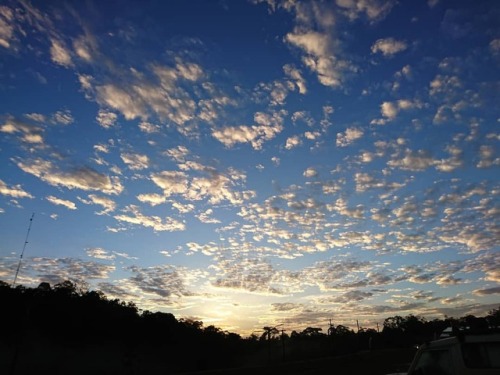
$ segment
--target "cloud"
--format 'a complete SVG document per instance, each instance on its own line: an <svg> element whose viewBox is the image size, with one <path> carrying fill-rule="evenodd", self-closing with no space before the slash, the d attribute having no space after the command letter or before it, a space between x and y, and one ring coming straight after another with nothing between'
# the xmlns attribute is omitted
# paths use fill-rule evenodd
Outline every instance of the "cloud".
<svg viewBox="0 0 500 375"><path fill-rule="evenodd" d="M187 159L186 158L190 153L190 151L184 145L180 145L176 147L169 149L164 152L164 154L173 160L177 162L183 162Z"/></svg>
<svg viewBox="0 0 500 375"><path fill-rule="evenodd" d="M58 111L53 114L51 120L53 123L65 125L69 125L73 123L74 119L72 115L70 110L65 110L63 111Z"/></svg>
<svg viewBox="0 0 500 375"><path fill-rule="evenodd" d="M309 69L317 74L319 82L325 86L336 87L342 86L343 72L348 67L345 61L336 60L333 47L334 43L332 39L329 35L314 31L307 31L297 30L292 33L287 33L285 40L292 45L304 51L303 62Z"/></svg>
<svg viewBox="0 0 500 375"><path fill-rule="evenodd" d="M439 0L428 0L427 2L429 7L432 8L433 8L441 1Z"/></svg>
<svg viewBox="0 0 500 375"><path fill-rule="evenodd" d="M311 127L314 126L315 121L314 120L308 112L304 111L297 111L292 114L291 118L294 125L298 123L299 121L302 122Z"/></svg>
<svg viewBox="0 0 500 375"><path fill-rule="evenodd" d="M307 89L306 82L302 75L301 71L291 64L287 64L282 67L285 73L285 74L295 81L294 82L298 88L300 94L305 94L307 93Z"/></svg>
<svg viewBox="0 0 500 375"><path fill-rule="evenodd" d="M148 66L148 74L132 69L126 77L122 74L116 76L114 81L94 85L87 78L84 82L88 92L94 93L99 103L103 106L111 108L121 113L127 120L140 119L146 122L151 114L155 115L161 120L169 120L176 124L181 126L195 117L196 103L183 85L186 81L191 85L201 80L205 76L201 66L191 62L185 62L177 56L174 67L165 66L154 64ZM178 130L183 131L180 126Z"/></svg>
<svg viewBox="0 0 500 375"><path fill-rule="evenodd" d="M149 157L146 155L130 153L122 153L120 156L124 163L127 164L128 168L132 170L140 170L145 169L149 167Z"/></svg>
<svg viewBox="0 0 500 375"><path fill-rule="evenodd" d="M44 281L53 284L59 283L66 280L70 280L82 284L99 279L108 279L111 273L115 270L115 266L111 265L106 265L91 261L84 261L72 258L55 258L33 257L25 260L23 264L23 273L26 275L32 275L37 278L39 282Z"/></svg>
<svg viewBox="0 0 500 375"><path fill-rule="evenodd" d="M358 290L352 290L354 291L349 291L339 296L332 299L332 302L344 304L347 303L358 302L365 299L370 297L374 294L370 292L366 292Z"/></svg>
<svg viewBox="0 0 500 375"><path fill-rule="evenodd" d="M87 197L91 200L89 202L85 201L85 203L89 203L102 206L103 210L95 213L98 215L105 215L109 213L114 211L116 208L116 203L111 199L107 197L99 196L92 194L91 194Z"/></svg>
<svg viewBox="0 0 500 375"><path fill-rule="evenodd" d="M93 191L91 190L101 191L107 194L120 194L123 188L117 176L110 177L100 173L88 167L77 167L65 172L61 170L51 162L40 158L28 160L17 159L16 163L19 168L25 172L32 175L53 186L61 186L70 189L79 189L87 191Z"/></svg>
<svg viewBox="0 0 500 375"><path fill-rule="evenodd" d="M15 37L14 32L15 28L14 17L14 13L11 9L6 6L0 6L0 46L8 49L12 47L11 43Z"/></svg>
<svg viewBox="0 0 500 375"><path fill-rule="evenodd" d="M47 195L46 200L55 205L60 205L65 207L71 210L76 210L77 208L74 202L67 200L62 199L52 196L48 196Z"/></svg>
<svg viewBox="0 0 500 375"><path fill-rule="evenodd" d="M318 176L318 172L315 168L309 167L303 172L303 176L307 178L310 178Z"/></svg>
<svg viewBox="0 0 500 375"><path fill-rule="evenodd" d="M421 108L422 104L417 101L413 101L404 99L393 102L384 102L381 106L381 114L385 117L390 120L394 120L399 112L402 110L408 110L416 108Z"/></svg>
<svg viewBox="0 0 500 375"><path fill-rule="evenodd" d="M489 48L492 54L497 56L500 55L500 38L496 38L498 39L493 39L489 44Z"/></svg>
<svg viewBox="0 0 500 375"><path fill-rule="evenodd" d="M151 206L155 206L166 202L168 197L167 196L154 193L149 193L151 194L138 194L137 199L141 202L150 204Z"/></svg>
<svg viewBox="0 0 500 375"><path fill-rule="evenodd" d="M109 145L101 143L102 144L97 144L93 146L93 149L97 152L105 153L106 154L110 152L109 147Z"/></svg>
<svg viewBox="0 0 500 375"><path fill-rule="evenodd" d="M336 142L337 147L345 147L351 144L356 140L361 138L364 134L362 130L358 128L353 127L351 128L347 128L345 132L343 133L337 133L337 137Z"/></svg>
<svg viewBox="0 0 500 375"><path fill-rule="evenodd" d="M286 141L285 147L288 151L289 150L296 147L301 145L302 142L301 141L299 136L291 136L293 137L289 137Z"/></svg>
<svg viewBox="0 0 500 375"><path fill-rule="evenodd" d="M387 0L389 1L381 0L336 0L336 4L343 10L345 14L349 19L353 20L357 19L360 15L364 15L368 20L375 22L385 18L392 8L396 3L396 0Z"/></svg>
<svg viewBox="0 0 500 375"><path fill-rule="evenodd" d="M500 157L496 157L496 155L494 147L489 145L481 145L479 151L479 157L480 161L476 164L477 168L486 168L500 165Z"/></svg>
<svg viewBox="0 0 500 375"><path fill-rule="evenodd" d="M30 193L25 191L21 186L20 184L12 186L8 186L4 181L0 179L0 194L6 196L7 196L18 199L19 198L35 198Z"/></svg>
<svg viewBox="0 0 500 375"><path fill-rule="evenodd" d="M286 34L284 40L292 46L297 48L303 52L302 61L312 72L316 73L318 79L320 83L326 86L337 88L341 86L346 71L353 70L348 62L339 58L341 56L338 39L335 39L335 29L336 19L333 8L325 3L313 2L286 2L282 7L288 11L295 14L295 26L292 32Z"/></svg>
<svg viewBox="0 0 500 375"><path fill-rule="evenodd" d="M379 39L372 45L371 49L372 53L382 53L386 57L391 57L394 55L407 49L407 44L403 41L399 41L393 38L387 38L383 39Z"/></svg>
<svg viewBox="0 0 500 375"><path fill-rule="evenodd" d="M391 167L396 167L403 170L418 171L423 171L437 164L436 160L432 158L428 151L424 150L420 150L414 151L410 150L406 150L404 155L402 158L398 159L395 157L387 162L387 165Z"/></svg>
<svg viewBox="0 0 500 375"><path fill-rule="evenodd" d="M295 86L291 82L287 81L276 80L269 83L262 83L258 84L255 90L256 101L261 101L265 93L265 99L268 100L271 106L283 106L290 91L294 90Z"/></svg>
<svg viewBox="0 0 500 375"><path fill-rule="evenodd" d="M28 113L30 114L25 114L24 116L29 119L36 122L46 122L46 116L42 114L38 113Z"/></svg>
<svg viewBox="0 0 500 375"><path fill-rule="evenodd" d="M59 65L63 66L67 68L72 66L73 64L70 52L61 40L56 39L52 37L51 42L50 53L52 61Z"/></svg>
<svg viewBox="0 0 500 375"><path fill-rule="evenodd" d="M96 118L96 119L100 126L101 126L106 129L109 129L115 126L116 124L117 119L117 115L114 113L106 110L100 109Z"/></svg>
<svg viewBox="0 0 500 375"><path fill-rule="evenodd" d="M163 190L164 197L168 197L174 194L178 194L182 195L186 193L188 189L188 176L185 172L179 171L161 171L163 172L152 174L150 179L158 186Z"/></svg>
<svg viewBox="0 0 500 375"><path fill-rule="evenodd" d="M100 103L116 110L122 113L126 120L132 120L138 118L146 119L148 117L147 112L147 102L139 96L135 96L133 92L129 92L127 88L122 88L115 84L104 84L106 85L97 86L96 89L97 98Z"/></svg>
<svg viewBox="0 0 500 375"><path fill-rule="evenodd" d="M335 290L343 280L347 277L351 278L351 282L358 274L362 274L371 270L373 266L370 262L351 260L329 260L325 261L316 262L313 266L307 267L302 270L300 277L303 283L318 286L323 291Z"/></svg>
<svg viewBox="0 0 500 375"><path fill-rule="evenodd" d="M478 289L473 291L474 294L481 296L496 294L500 294L500 287L490 287L492 288Z"/></svg>
<svg viewBox="0 0 500 375"><path fill-rule="evenodd" d="M296 289L298 285L296 278L287 271L282 271L274 269L270 263L263 260L255 258L256 259L223 259L211 267L215 272L215 278L211 283L218 288L239 289L254 293L265 295L276 295L284 294Z"/></svg>
<svg viewBox="0 0 500 375"><path fill-rule="evenodd" d="M29 124L25 122L17 120L13 118L8 118L4 124L0 126L0 132L8 134L19 134L18 138L22 143L26 143L32 145L39 145L43 146L44 142L43 135L42 137L43 130L41 127Z"/></svg>
<svg viewBox="0 0 500 375"><path fill-rule="evenodd" d="M187 286L189 277L193 277L197 279L205 277L203 272L190 274L189 276L188 269L166 265L165 266L145 267L131 266L129 269L134 275L127 281L131 289L154 297L158 297L162 299L163 304L168 304L173 303L174 297L179 298L193 296L194 292L190 291Z"/></svg>
<svg viewBox="0 0 500 375"><path fill-rule="evenodd" d="M142 121L139 125L139 129L145 133L151 134L156 133L157 133L160 131L160 127L161 126L150 123L151 122Z"/></svg>
<svg viewBox="0 0 500 375"><path fill-rule="evenodd" d="M273 303L271 304L272 308L272 311L287 312L297 310L302 310L304 307L304 305L290 302L286 302L284 303Z"/></svg>
<svg viewBox="0 0 500 375"><path fill-rule="evenodd" d="M131 224L140 225L149 228L151 228L155 231L166 231L171 232L178 231L182 231L186 229L184 223L174 219L170 217L165 217L163 221L159 216L148 216L141 213L139 207L132 205L128 205L124 210L125 214L115 215L114 217L117 221Z"/></svg>
<svg viewBox="0 0 500 375"><path fill-rule="evenodd" d="M446 97L451 97L459 90L463 87L463 83L461 79L457 76L444 75L438 74L429 84L430 88L429 93L432 97L440 94Z"/></svg>
<svg viewBox="0 0 500 375"><path fill-rule="evenodd" d="M220 223L222 222L218 219L212 217L213 213L213 210L211 209L207 209L207 210L195 216L203 223L208 224L215 224Z"/></svg>
<svg viewBox="0 0 500 375"><path fill-rule="evenodd" d="M86 249L86 254L90 257L98 259L108 260L112 260L115 259L115 255L111 254L107 251L101 248L90 248Z"/></svg>
<svg viewBox="0 0 500 375"><path fill-rule="evenodd" d="M284 116L285 112L280 111L278 112L273 112L270 114L259 112L255 113L254 118L256 125L250 126L245 125L225 127L221 129L214 129L212 132L212 136L227 147L231 148L238 143L250 143L255 150L260 150L265 142L274 139L283 129Z"/></svg>

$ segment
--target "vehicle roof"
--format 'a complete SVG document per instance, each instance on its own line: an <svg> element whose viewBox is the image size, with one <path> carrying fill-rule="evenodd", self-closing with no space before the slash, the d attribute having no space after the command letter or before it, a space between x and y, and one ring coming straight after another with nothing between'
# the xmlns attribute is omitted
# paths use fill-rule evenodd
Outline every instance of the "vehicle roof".
<svg viewBox="0 0 500 375"><path fill-rule="evenodd" d="M459 343L470 343L493 342L500 342L500 334L460 334L459 336L455 336L444 338L429 342L426 346L431 348L438 347L448 346L453 345Z"/></svg>

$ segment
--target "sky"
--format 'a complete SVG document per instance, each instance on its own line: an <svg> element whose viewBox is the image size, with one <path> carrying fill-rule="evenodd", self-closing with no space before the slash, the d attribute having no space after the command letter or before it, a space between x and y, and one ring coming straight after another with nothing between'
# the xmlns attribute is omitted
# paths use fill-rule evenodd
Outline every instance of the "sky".
<svg viewBox="0 0 500 375"><path fill-rule="evenodd" d="M328 323L374 328L389 316L415 314L429 319L470 314L482 316L500 305L500 158L499 154L500 126L500 4L496 1L435 0L235 1L3 1L0 9L0 279L12 284L23 249L24 253L16 283L34 287L43 281L53 284L70 279L83 288L102 291L109 298L135 302L140 309L167 312L245 335L280 323L288 332L311 326L326 329Z"/></svg>

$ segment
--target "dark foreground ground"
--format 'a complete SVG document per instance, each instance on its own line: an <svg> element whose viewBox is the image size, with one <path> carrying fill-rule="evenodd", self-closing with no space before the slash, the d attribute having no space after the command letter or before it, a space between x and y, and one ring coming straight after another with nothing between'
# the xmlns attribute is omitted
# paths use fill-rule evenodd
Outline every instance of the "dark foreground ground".
<svg viewBox="0 0 500 375"><path fill-rule="evenodd" d="M235 369L204 371L206 372L197 372L183 373L186 375L244 375L256 374L260 375L293 374L324 374L347 375L381 375L400 372L403 373L407 371L417 349L409 348L403 348L401 349L383 349L371 351L361 352L354 354L336 357L329 357L311 360L292 361L264 366L239 368Z"/></svg>
<svg viewBox="0 0 500 375"><path fill-rule="evenodd" d="M175 374L192 375L245 375L256 374L260 375L293 374L377 375L404 372L408 369L416 350L411 348L389 349L378 349L371 351L363 351L353 354L304 360L294 360L292 356L283 361L280 357L272 359L271 364L267 356L250 358L246 361L247 365L237 368L189 372L181 369L197 368L189 358L196 358L197 353L193 352L175 365L164 350L151 348L145 353L134 356L124 361L122 354L117 346L110 345L102 346L98 345L81 347L44 345L42 341L35 344L36 341L28 345L21 345L17 351L11 345L0 345L0 374L13 375L49 374L70 374L75 375L86 374L155 375L171 375Z"/></svg>

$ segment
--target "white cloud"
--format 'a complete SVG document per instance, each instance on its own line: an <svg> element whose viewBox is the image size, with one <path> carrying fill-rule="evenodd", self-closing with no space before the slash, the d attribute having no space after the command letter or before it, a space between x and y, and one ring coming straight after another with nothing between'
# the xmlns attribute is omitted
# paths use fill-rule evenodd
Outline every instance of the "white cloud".
<svg viewBox="0 0 500 375"><path fill-rule="evenodd" d="M69 51L61 40L59 40L52 38L51 43L50 52L52 61L59 65L66 67L69 67L73 65L71 55Z"/></svg>
<svg viewBox="0 0 500 375"><path fill-rule="evenodd" d="M48 196L47 195L46 200L55 205L61 205L71 210L76 210L77 208L74 202L67 200L61 199L54 196Z"/></svg>
<svg viewBox="0 0 500 375"><path fill-rule="evenodd" d="M74 119L71 113L71 111L67 110L63 110L65 111L58 111L52 115L52 119L51 120L52 122L57 124L68 125L73 123Z"/></svg>
<svg viewBox="0 0 500 375"><path fill-rule="evenodd" d="M40 281L46 281L52 284L56 284L65 280L71 280L84 285L92 280L109 278L111 273L115 270L115 266L98 263L91 261L84 261L72 258L52 258L34 257L29 259L29 262L25 262L23 267L24 273L31 274L35 274Z"/></svg>
<svg viewBox="0 0 500 375"><path fill-rule="evenodd" d="M407 49L407 45L404 41L400 41L393 38L387 38L383 39L379 39L372 45L371 49L372 53L382 53L385 57L390 57L394 55Z"/></svg>
<svg viewBox="0 0 500 375"><path fill-rule="evenodd" d="M145 133L146 133L150 134L157 133L160 131L160 126L155 124L149 123L151 122L142 121L139 125L139 129Z"/></svg>
<svg viewBox="0 0 500 375"><path fill-rule="evenodd" d="M254 120L258 125L249 126L243 125L239 126L225 127L221 129L214 129L212 132L212 136L227 147L232 147L238 143L250 143L254 149L258 150L262 149L264 142L274 139L283 129L283 118L284 112L280 111L269 114L258 112L254 115Z"/></svg>
<svg viewBox="0 0 500 375"><path fill-rule="evenodd" d="M91 34L87 33L77 38L73 42L73 47L77 56L84 60L85 62L90 63L94 60L94 55L97 49L97 42Z"/></svg>
<svg viewBox="0 0 500 375"><path fill-rule="evenodd" d="M149 167L149 157L146 155L131 153L122 153L120 156L124 163L127 164L128 168L132 170L140 170L145 169Z"/></svg>
<svg viewBox="0 0 500 375"><path fill-rule="evenodd" d="M500 164L500 157L496 157L495 149L493 146L487 145L481 145L479 151L479 156L480 160L477 164L478 169L479 168L486 168L494 166L499 166Z"/></svg>
<svg viewBox="0 0 500 375"><path fill-rule="evenodd" d="M306 54L303 58L303 62L309 69L317 74L319 82L325 86L338 87L342 84L343 72L347 66L345 62L339 61L334 57L333 45L333 41L329 35L314 31L301 31L297 30L292 33L288 33L285 38L287 42L303 50Z"/></svg>
<svg viewBox="0 0 500 375"><path fill-rule="evenodd" d="M117 119L117 115L115 113L100 109L96 118L96 119L100 126L101 126L106 129L113 128L116 124Z"/></svg>
<svg viewBox="0 0 500 375"><path fill-rule="evenodd" d="M336 0L336 4L342 9L344 10L346 15L352 20L357 19L360 15L364 15L370 20L374 22L385 18L392 8L396 3L396 0Z"/></svg>
<svg viewBox="0 0 500 375"><path fill-rule="evenodd" d="M169 157L173 160L177 162L184 162L186 157L190 154L190 152L185 146L181 145L177 146L177 147L169 149L163 153Z"/></svg>
<svg viewBox="0 0 500 375"><path fill-rule="evenodd" d="M94 190L101 191L107 194L119 194L123 191L123 187L117 176L110 177L100 173L88 167L80 167L72 169L68 171L62 171L51 162L38 158L31 160L17 160L17 166L22 170L39 178L43 181L53 186L62 186L69 189Z"/></svg>
<svg viewBox="0 0 500 375"><path fill-rule="evenodd" d="M0 179L0 194L5 196L9 196L13 198L34 198L31 194L22 189L21 185L8 186L5 182Z"/></svg>
<svg viewBox="0 0 500 375"><path fill-rule="evenodd" d="M295 124L299 122L300 121L311 127L313 126L315 122L314 120L308 112L304 111L297 111L292 114L291 118L293 123Z"/></svg>
<svg viewBox="0 0 500 375"><path fill-rule="evenodd" d="M167 201L167 197L163 195L154 193L149 193L151 194L139 194L137 197L138 200L144 203L148 203L152 206L154 206L165 203Z"/></svg>
<svg viewBox="0 0 500 375"><path fill-rule="evenodd" d="M96 89L97 97L99 102L122 113L126 120L132 120L138 118L147 119L147 109L146 104L140 96L137 96L125 89L120 87L115 84L105 84L107 85L97 86ZM100 125L106 127L106 125Z"/></svg>
<svg viewBox="0 0 500 375"><path fill-rule="evenodd" d="M329 3L311 2L286 2L281 6L288 11L295 14L295 26L292 32L286 34L284 40L291 45L303 51L302 61L310 70L316 74L320 83L326 86L337 88L341 86L345 72L354 69L347 61L342 60L339 40L335 38L336 34L335 28L336 22L336 17L334 13L334 9ZM296 84L300 84L299 89L303 91L305 88L299 79ZM292 69L288 71L292 75Z"/></svg>
<svg viewBox="0 0 500 375"><path fill-rule="evenodd" d="M391 160L389 160L387 164L392 167L397 167L404 170L419 171L423 171L430 167L434 166L438 163L431 156L427 151L423 150L414 151L410 150L406 150L404 156L398 160L396 157Z"/></svg>
<svg viewBox="0 0 500 375"><path fill-rule="evenodd" d="M351 144L356 140L361 138L364 134L362 130L358 128L353 127L351 128L347 128L345 132L343 133L337 133L336 145L339 147L345 147Z"/></svg>
<svg viewBox="0 0 500 375"><path fill-rule="evenodd" d="M293 82L297 85L300 94L305 94L307 93L307 89L305 80L302 75L301 71L294 66L290 64L288 64L283 67L284 72L288 76L295 81Z"/></svg>
<svg viewBox="0 0 500 375"><path fill-rule="evenodd" d="M213 209L208 209L203 212L202 212L195 216L203 223L208 224L214 224L221 223L221 221L211 216L213 215Z"/></svg>
<svg viewBox="0 0 500 375"><path fill-rule="evenodd" d="M116 203L111 199L107 197L99 196L92 194L87 197L89 198L91 203L93 204L102 206L103 210L95 213L98 215L104 215L109 213L115 210L116 208Z"/></svg>
<svg viewBox="0 0 500 375"><path fill-rule="evenodd" d="M39 145L43 146L44 142L42 135L43 130L41 127L32 125L15 119L10 117L4 124L0 126L0 132L10 134L15 134L20 133L21 136L18 138L21 142L33 145Z"/></svg>
<svg viewBox="0 0 500 375"><path fill-rule="evenodd" d="M430 8L434 8L440 1L441 0L427 0L428 5Z"/></svg>
<svg viewBox="0 0 500 375"><path fill-rule="evenodd" d="M115 259L116 256L101 248L89 248L85 250L88 256L93 258L107 260L111 260Z"/></svg>
<svg viewBox="0 0 500 375"><path fill-rule="evenodd" d="M114 218L118 221L132 224L139 225L146 227L151 228L155 231L166 231L170 232L177 231L181 231L185 230L185 224L171 217L166 217L163 219L158 216L148 216L141 213L139 207L134 205L130 205L124 210L125 214L119 215L115 215Z"/></svg>
<svg viewBox="0 0 500 375"><path fill-rule="evenodd" d="M500 55L500 38L496 38L498 39L493 39L489 44L489 46L490 50L493 55Z"/></svg>
<svg viewBox="0 0 500 375"><path fill-rule="evenodd" d="M177 194L181 195L186 193L188 189L188 177L186 173L179 171L161 171L163 172L152 174L151 177L152 181L163 190L164 197L169 197L170 195Z"/></svg>
<svg viewBox="0 0 500 375"><path fill-rule="evenodd" d="M318 174L317 170L315 168L311 167L308 167L303 173L304 176L308 178L316 177Z"/></svg>
<svg viewBox="0 0 500 375"><path fill-rule="evenodd" d="M430 82L430 86L429 95L434 96L440 94L446 95L444 97L451 97L459 90L464 86L461 80L458 76L454 76L444 75L439 74Z"/></svg>
<svg viewBox="0 0 500 375"><path fill-rule="evenodd" d="M25 114L25 117L36 122L45 122L46 120L46 119L45 115L37 113L28 113L30 114Z"/></svg>
<svg viewBox="0 0 500 375"><path fill-rule="evenodd" d="M299 136L291 136L293 137L289 137L286 141L285 147L288 151L289 150L298 146L301 145L302 142Z"/></svg>
<svg viewBox="0 0 500 375"><path fill-rule="evenodd" d="M13 11L9 8L5 6L0 6L0 46L8 49L12 47L11 42L14 38L14 15Z"/></svg>
<svg viewBox="0 0 500 375"><path fill-rule="evenodd" d="M416 108L421 108L422 104L418 101L413 101L406 99L403 99L392 102L383 102L380 107L382 116L384 116L389 122L395 119L401 110L408 110Z"/></svg>

